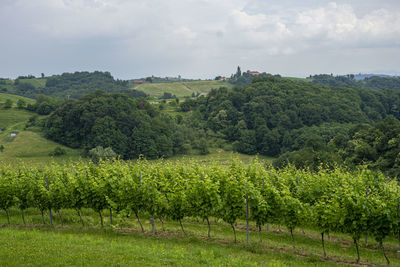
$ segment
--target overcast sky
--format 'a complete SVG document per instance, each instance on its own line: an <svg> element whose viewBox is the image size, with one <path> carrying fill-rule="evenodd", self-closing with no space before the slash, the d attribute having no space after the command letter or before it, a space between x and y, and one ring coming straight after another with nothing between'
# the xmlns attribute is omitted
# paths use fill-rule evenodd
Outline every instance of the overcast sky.
<svg viewBox="0 0 400 267"><path fill-rule="evenodd" d="M328 73L340 74L353 73L377 73L400 74L400 0L339 0L335 1L315 0L114 0L0 0L0 77L14 78L19 75L60 74L64 72L101 70L111 72L115 78L125 79L152 76L180 76L190 78L213 78L218 75L231 75L239 64L243 70L254 70L287 76L305 77L311 74Z"/></svg>

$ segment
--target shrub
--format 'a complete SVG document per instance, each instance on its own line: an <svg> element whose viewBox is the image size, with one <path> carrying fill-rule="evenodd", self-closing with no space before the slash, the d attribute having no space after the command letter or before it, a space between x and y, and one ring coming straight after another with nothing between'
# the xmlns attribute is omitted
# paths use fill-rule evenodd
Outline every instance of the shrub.
<svg viewBox="0 0 400 267"><path fill-rule="evenodd" d="M53 151L48 154L51 156L59 156L64 155L66 154L66 150L63 148L57 146Z"/></svg>

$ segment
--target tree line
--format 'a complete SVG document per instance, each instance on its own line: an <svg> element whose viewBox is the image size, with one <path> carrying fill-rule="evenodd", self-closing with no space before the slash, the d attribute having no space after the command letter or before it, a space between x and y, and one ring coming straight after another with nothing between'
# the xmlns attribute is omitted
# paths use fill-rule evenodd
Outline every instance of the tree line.
<svg viewBox="0 0 400 267"><path fill-rule="evenodd" d="M320 74L318 75L310 76L309 79L311 79L312 83L317 84L329 86L340 87L352 87L370 90L390 89L391 90L400 90L400 77L384 77L376 76L366 77L361 80L357 80L353 74L343 76L336 76L325 74Z"/></svg>
<svg viewBox="0 0 400 267"><path fill-rule="evenodd" d="M98 71L90 72L83 71L83 72L66 73L50 76L45 78L37 79L39 81L43 79L45 80L44 86L35 83L35 76L19 76L14 82L9 84L7 88L3 88L5 92L32 98L36 98L37 95L45 95L63 99L66 98L78 98L97 90L102 90L108 92L113 92L126 93L134 97L146 97L147 95L141 91L129 88L129 82L122 80L115 80L113 76L108 72L102 72Z"/></svg>

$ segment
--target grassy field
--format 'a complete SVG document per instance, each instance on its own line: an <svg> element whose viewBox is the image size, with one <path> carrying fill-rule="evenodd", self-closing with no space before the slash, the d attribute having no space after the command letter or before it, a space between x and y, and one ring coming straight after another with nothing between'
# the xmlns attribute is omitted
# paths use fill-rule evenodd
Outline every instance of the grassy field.
<svg viewBox="0 0 400 267"><path fill-rule="evenodd" d="M326 239L327 258L324 259L318 232L311 229L299 229L294 232L295 248L293 248L290 234L286 229L273 225L259 233L253 223L250 224L250 244L246 242L245 222L241 221L236 225L238 242L234 244L232 230L224 221L212 219L211 238L207 238L207 223L186 218L183 223L186 234L182 233L179 223L172 221L165 221L163 230L160 222L156 220L156 235L152 234L149 218L141 215L145 230L141 233L139 225L134 218L123 219L114 214L113 227L109 226L109 220L104 210L106 227L100 228L98 215L91 210L83 209L83 218L86 227L81 226L75 211L69 210L62 210L64 226L61 226L59 218L54 214L53 221L54 227L49 227L48 212L45 217L46 225L42 224L41 213L33 209L28 209L25 214L27 226L23 226L19 210L13 209L10 212L12 227L4 224L7 220L3 211L0 212L0 266L7 266L107 266L223 266L383 266L385 262L377 243L370 237L366 246L363 241L360 249L361 261L358 265L355 261L356 253L351 237L341 234L332 234ZM400 260L396 258L397 242L393 238L385 242L385 248L393 266L400 266Z"/></svg>
<svg viewBox="0 0 400 267"><path fill-rule="evenodd" d="M3 92L3 90L11 91L13 87L14 81L12 80L1 80L0 83L0 91Z"/></svg>
<svg viewBox="0 0 400 267"><path fill-rule="evenodd" d="M72 160L76 160L80 158L80 152L77 150L71 149L46 139L38 128L29 128L25 131L25 126L29 118L38 114L36 114L25 110L20 110L16 108L12 108L8 109L0 109L0 129L4 129L0 134L0 145L4 145L4 150L0 154L0 163L5 164L18 165L23 163L26 164L45 164L51 161L60 162ZM57 147L61 147L66 150L66 154L58 157L52 157L48 155ZM0 103L2 99L8 98L8 95L0 94ZM10 134L15 131L18 131L17 136L13 137ZM15 99L22 98L16 96Z"/></svg>
<svg viewBox="0 0 400 267"><path fill-rule="evenodd" d="M28 98L20 96L9 94L4 93L0 93L0 104L4 104L4 102L8 99L10 99L13 103L13 107L16 107L17 105L18 100L20 99L24 100L26 104L32 104L36 101L35 100Z"/></svg>
<svg viewBox="0 0 400 267"><path fill-rule="evenodd" d="M4 164L16 165L23 164L47 164L52 161L56 162L60 162L74 160L78 160L80 157L80 152L77 150L71 149L46 139L38 132L28 131L21 131L12 141L6 142L4 141L5 137L0 142L4 147L4 151L0 153L0 162ZM53 157L49 155L57 147L61 147L66 150L66 154L58 157Z"/></svg>
<svg viewBox="0 0 400 267"><path fill-rule="evenodd" d="M192 96L192 93L198 94L196 93L208 92L215 88L223 87L231 87L230 83L223 81L195 81L191 82L182 82L160 83L151 83L138 85L132 88L143 91L151 96L156 97L160 97L166 92L170 93L179 97Z"/></svg>
<svg viewBox="0 0 400 267"><path fill-rule="evenodd" d="M30 117L34 115L33 113L23 110L17 110L13 108L11 109L0 109L1 114L0 117L0 129L6 128L10 130L17 130L21 128L19 124L26 122Z"/></svg>
<svg viewBox="0 0 400 267"><path fill-rule="evenodd" d="M32 85L36 88L40 88L38 87L44 88L47 80L46 78L35 78L31 79L20 79L19 81L22 83L28 83Z"/></svg>

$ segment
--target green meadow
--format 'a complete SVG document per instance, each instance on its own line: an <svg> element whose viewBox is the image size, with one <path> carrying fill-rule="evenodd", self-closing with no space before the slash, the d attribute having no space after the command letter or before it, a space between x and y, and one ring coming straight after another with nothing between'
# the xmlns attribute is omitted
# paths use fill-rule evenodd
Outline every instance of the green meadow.
<svg viewBox="0 0 400 267"><path fill-rule="evenodd" d="M6 99L10 99L14 104L12 108L8 109L0 108L0 144L5 148L0 153L0 163L3 164L17 165L24 164L46 164L51 161L60 162L74 160L80 159L80 151L66 147L51 141L45 138L39 127L26 127L27 124L30 118L38 115L35 113L16 108L16 103L19 99L23 99L27 103L33 103L34 100L18 96L5 94L0 94L0 104L5 102ZM57 147L61 147L66 150L66 154L58 157L53 157L49 155ZM11 136L12 133L16 133L16 136ZM43 116L38 116L39 121Z"/></svg>
<svg viewBox="0 0 400 267"><path fill-rule="evenodd" d="M42 87L40 88L44 88L46 84L47 79L45 78L33 78L31 79L19 79L19 82L24 83L28 83L32 85L37 88Z"/></svg>
<svg viewBox="0 0 400 267"><path fill-rule="evenodd" d="M190 97L193 93L198 94L211 91L211 89L217 89L220 87L231 87L230 83L223 81L193 81L189 82L181 82L159 83L149 83L137 85L132 88L142 91L151 96L156 97L161 97L165 92L170 93L179 97Z"/></svg>

